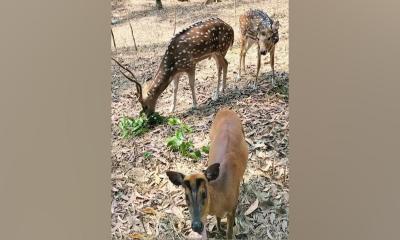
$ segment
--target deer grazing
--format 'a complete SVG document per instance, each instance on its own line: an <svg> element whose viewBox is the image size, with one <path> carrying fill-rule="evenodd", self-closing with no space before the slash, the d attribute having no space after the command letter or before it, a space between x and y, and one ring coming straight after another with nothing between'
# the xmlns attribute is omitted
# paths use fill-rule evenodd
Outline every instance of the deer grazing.
<svg viewBox="0 0 400 240"><path fill-rule="evenodd" d="M166 173L172 183L177 186L184 186L186 200L192 219L192 230L202 235L202 239L207 239L206 228L205 229L207 215L211 215L216 216L217 222L217 230L223 233L220 223L222 218L227 217L227 230L226 235L228 239L232 239L233 231L233 227L238 200L240 183L243 177L247 163L248 153L248 147L245 141L244 133L240 119L234 111L223 109L217 113L211 128L210 139L210 149L207 169L200 173L194 173L186 176L180 172L169 171Z"/></svg>
<svg viewBox="0 0 400 240"><path fill-rule="evenodd" d="M260 10L249 10L239 17L241 37L240 35L241 42L240 49L239 77L241 77L242 66L245 73L245 60L246 54L249 48L255 43L257 44L257 56L258 54L257 66L255 82L257 82L259 71L260 69L261 55L266 55L269 51L270 55L270 63L272 70L272 85L274 85L274 81L275 73L274 69L275 51L275 46L279 40L279 36L278 32L279 26L279 21L274 21L264 12Z"/></svg>
<svg viewBox="0 0 400 240"><path fill-rule="evenodd" d="M125 77L135 83L137 90L137 96L144 112L148 115L154 113L157 100L162 93L168 86L172 80L174 81L173 102L171 112L175 112L179 79L182 74L186 73L189 78L189 82L192 94L193 108L197 107L195 91L195 67L197 63L207 58L214 58L217 65L218 79L216 95L218 98L218 92L220 88L221 72L223 72L223 77L222 92L224 92L226 87L226 79L228 63L225 56L230 46L232 46L234 38L234 32L231 26L218 18L211 18L206 20L197 22L179 32L171 39L153 80L147 82L143 87L137 80L131 71L114 59L118 65L130 73L131 77L121 71Z"/></svg>

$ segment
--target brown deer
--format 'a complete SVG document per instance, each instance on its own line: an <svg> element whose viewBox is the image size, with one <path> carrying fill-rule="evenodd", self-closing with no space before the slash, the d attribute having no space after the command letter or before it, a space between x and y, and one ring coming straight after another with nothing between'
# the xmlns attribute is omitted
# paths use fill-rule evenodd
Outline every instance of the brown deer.
<svg viewBox="0 0 400 240"><path fill-rule="evenodd" d="M208 164L207 169L200 173L194 173L186 176L182 173L171 171L167 171L167 175L173 184L179 186L183 186L186 200L192 220L192 230L202 235L203 239L207 237L205 228L207 215L211 215L216 216L217 222L217 230L222 232L220 223L222 218L227 217L227 231L226 235L228 239L232 239L233 231L233 227L238 200L240 183L243 177L247 163L248 155L248 147L245 138L240 118L232 110L223 109L218 112L211 127L210 140L211 140Z"/></svg>
<svg viewBox="0 0 400 240"><path fill-rule="evenodd" d="M226 79L228 63L225 56L229 48L232 46L234 38L234 32L231 26L218 18L211 18L206 20L197 22L177 33L170 41L154 78L143 86L138 82L131 71L114 59L118 65L130 73L132 77L130 77L121 71L125 77L135 83L137 90L138 99L141 104L143 111L148 115L152 114L155 110L157 100L163 91L165 90L172 80L174 81L173 102L171 112L174 112L176 104L179 79L182 74L186 73L189 78L189 82L192 94L193 104L193 108L197 107L195 91L195 67L197 63L207 58L214 58L217 65L218 79L216 97L218 97L218 93L220 89L221 73L223 71L223 77L222 92L224 92L226 87Z"/></svg>
<svg viewBox="0 0 400 240"><path fill-rule="evenodd" d="M261 55L266 55L269 51L270 55L270 63L272 70L272 85L274 85L274 81L275 73L274 69L275 51L275 46L279 40L279 35L278 31L279 27L279 21L274 21L264 12L260 10L249 10L239 17L241 37L240 35L241 42L240 49L239 77L241 77L242 66L245 73L245 60L246 54L249 48L255 43L257 44L257 53L258 57L257 64L257 68L255 82L257 82L259 71L260 69Z"/></svg>

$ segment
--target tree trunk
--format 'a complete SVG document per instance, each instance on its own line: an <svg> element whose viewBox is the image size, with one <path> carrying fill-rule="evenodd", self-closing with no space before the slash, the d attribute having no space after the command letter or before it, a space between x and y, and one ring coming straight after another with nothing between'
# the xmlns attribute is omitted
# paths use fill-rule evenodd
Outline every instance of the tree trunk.
<svg viewBox="0 0 400 240"><path fill-rule="evenodd" d="M156 0L156 5L157 9L162 9L163 8L161 0Z"/></svg>

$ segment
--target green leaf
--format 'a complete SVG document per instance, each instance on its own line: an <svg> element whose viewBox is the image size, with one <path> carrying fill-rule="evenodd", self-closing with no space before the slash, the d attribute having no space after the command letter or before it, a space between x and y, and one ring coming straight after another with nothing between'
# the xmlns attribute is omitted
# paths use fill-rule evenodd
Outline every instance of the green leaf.
<svg viewBox="0 0 400 240"><path fill-rule="evenodd" d="M205 146L203 146L201 147L201 151L203 151L205 153L209 154L209 145Z"/></svg>
<svg viewBox="0 0 400 240"><path fill-rule="evenodd" d="M151 158L152 157L152 153L151 152L147 152L147 151L143 153L144 158L147 159Z"/></svg>
<svg viewBox="0 0 400 240"><path fill-rule="evenodd" d="M168 123L170 126L174 126L179 125L181 124L181 120L175 117L172 117L168 119Z"/></svg>
<svg viewBox="0 0 400 240"><path fill-rule="evenodd" d="M199 158L201 158L201 151L200 150L196 150L194 153L196 157L197 156Z"/></svg>
<svg viewBox="0 0 400 240"><path fill-rule="evenodd" d="M185 124L181 124L181 128L183 132L187 133L191 133L193 131L192 128Z"/></svg>

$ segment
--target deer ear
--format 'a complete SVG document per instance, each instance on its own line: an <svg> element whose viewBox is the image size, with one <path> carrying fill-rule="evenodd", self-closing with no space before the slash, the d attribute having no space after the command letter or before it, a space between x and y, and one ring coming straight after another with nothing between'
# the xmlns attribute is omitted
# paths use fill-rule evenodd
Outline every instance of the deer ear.
<svg viewBox="0 0 400 240"><path fill-rule="evenodd" d="M280 25L279 21L277 20L273 22L272 26L272 30L278 30Z"/></svg>
<svg viewBox="0 0 400 240"><path fill-rule="evenodd" d="M166 174L171 182L175 185L178 186L182 185L184 177L185 177L185 175L181 173L172 171L167 171Z"/></svg>
<svg viewBox="0 0 400 240"><path fill-rule="evenodd" d="M207 167L207 169L203 171L208 181L212 181L218 178L219 174L220 163L216 163L211 165Z"/></svg>

